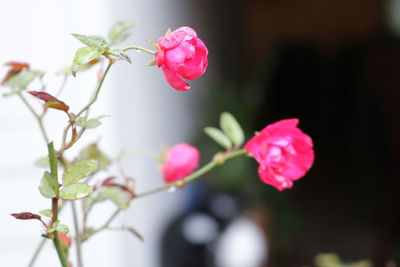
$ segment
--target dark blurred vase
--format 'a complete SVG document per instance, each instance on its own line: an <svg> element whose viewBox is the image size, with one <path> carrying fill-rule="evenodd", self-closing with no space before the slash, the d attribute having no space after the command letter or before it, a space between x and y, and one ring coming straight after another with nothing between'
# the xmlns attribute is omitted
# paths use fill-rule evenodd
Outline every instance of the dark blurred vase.
<svg viewBox="0 0 400 267"><path fill-rule="evenodd" d="M214 192L200 182L190 185L185 195L186 205L185 209L171 221L164 231L161 243L161 267L260 267L265 260L267 253L267 244L264 233L251 218L243 216L244 208L243 201L233 194L222 192Z"/></svg>

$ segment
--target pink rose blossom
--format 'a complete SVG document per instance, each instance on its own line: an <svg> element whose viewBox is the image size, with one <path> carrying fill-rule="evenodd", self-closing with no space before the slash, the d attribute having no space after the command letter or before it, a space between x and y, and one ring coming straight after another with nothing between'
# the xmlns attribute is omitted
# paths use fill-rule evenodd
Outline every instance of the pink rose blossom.
<svg viewBox="0 0 400 267"><path fill-rule="evenodd" d="M194 147L185 143L181 143L174 146L167 151L164 161L162 165L161 169L164 179L166 183L173 183L187 176L191 173L198 167L199 161L199 151Z"/></svg>
<svg viewBox="0 0 400 267"><path fill-rule="evenodd" d="M206 70L208 63L207 54L208 56L208 51L202 40L198 38L196 33L192 28L186 27L181 27L165 37L161 37L158 41L159 49L155 54L157 66L162 68L165 78L170 85L177 90L186 91L190 89L190 85L183 80L182 78L190 80L200 77Z"/></svg>
<svg viewBox="0 0 400 267"><path fill-rule="evenodd" d="M297 126L299 119L285 119L269 125L254 137L245 145L244 149L252 155L256 159L259 164L258 172L261 179L264 183L274 186L280 191L293 186L293 181L303 177L311 167L314 161L314 155L312 139L301 131Z"/></svg>

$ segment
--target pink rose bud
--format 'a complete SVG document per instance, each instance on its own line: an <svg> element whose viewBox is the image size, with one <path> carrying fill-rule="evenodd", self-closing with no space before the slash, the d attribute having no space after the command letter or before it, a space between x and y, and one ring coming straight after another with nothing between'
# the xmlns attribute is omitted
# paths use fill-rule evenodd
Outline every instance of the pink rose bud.
<svg viewBox="0 0 400 267"><path fill-rule="evenodd" d="M185 143L181 143L174 146L167 151L165 158L161 167L162 174L166 183L173 183L187 176L191 173L198 167L199 161L199 151L194 147Z"/></svg>
<svg viewBox="0 0 400 267"><path fill-rule="evenodd" d="M288 119L276 122L267 126L258 134L249 140L244 149L252 155L256 159L259 164L258 172L261 179L264 183L274 186L280 191L293 186L293 181L299 179L304 176L311 167L314 161L314 155L312 139L301 131L297 126L299 119Z"/></svg>
<svg viewBox="0 0 400 267"><path fill-rule="evenodd" d="M208 56L208 51L202 40L198 38L196 33L192 28L186 27L181 27L165 37L161 37L158 41L159 49L155 54L157 66L162 68L165 77L167 81L175 90L186 91L190 89L190 85L181 78L189 80L195 79L201 76L206 70L208 63L207 54Z"/></svg>
<svg viewBox="0 0 400 267"><path fill-rule="evenodd" d="M69 237L66 235L60 232L58 232L58 237L60 242L62 246L63 247L68 249L71 245L71 241L70 237Z"/></svg>

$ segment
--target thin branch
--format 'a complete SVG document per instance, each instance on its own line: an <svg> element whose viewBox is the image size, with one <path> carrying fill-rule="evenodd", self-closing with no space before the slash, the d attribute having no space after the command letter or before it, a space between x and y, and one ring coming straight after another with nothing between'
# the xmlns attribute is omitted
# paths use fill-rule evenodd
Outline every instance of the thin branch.
<svg viewBox="0 0 400 267"><path fill-rule="evenodd" d="M234 158L238 156L245 155L247 152L243 149L239 150L233 151L228 151L224 153L217 154L210 162L199 169L195 172L185 178L178 181L174 183L168 184L161 187L157 188L138 194L131 199L134 199L153 194L159 192L165 191L170 189L179 187L200 177L211 170L215 167L222 164L226 161L230 159ZM92 236L109 227L110 224L117 216L123 209L117 209L102 226L92 232L86 239L87 240Z"/></svg>
<svg viewBox="0 0 400 267"><path fill-rule="evenodd" d="M42 238L31 259L29 262L28 267L33 267L39 255L45 244L47 240L46 238Z"/></svg>
<svg viewBox="0 0 400 267"><path fill-rule="evenodd" d="M66 74L65 74L62 82L60 87L57 92L56 95L57 99L60 96L64 89L67 83L68 79L68 75Z"/></svg>
<svg viewBox="0 0 400 267"><path fill-rule="evenodd" d="M133 50L142 51L152 55L156 54L154 53L156 52L142 47L136 46L131 46L124 48L123 51Z"/></svg>
<svg viewBox="0 0 400 267"><path fill-rule="evenodd" d="M77 265L78 267L82 267L83 265L81 249L81 235L80 233L78 221L76 207L74 201L71 201L71 204L73 216L73 220L75 232L76 253L77 259Z"/></svg>
<svg viewBox="0 0 400 267"><path fill-rule="evenodd" d="M104 81L110 69L114 62L114 61L110 60L102 77L98 83L89 102L76 114L77 119L78 118L85 112L86 112L86 118L87 118L90 107L96 102ZM85 130L84 126L73 141L72 138L70 142L67 146L67 138L68 132L71 126L71 123L64 128L61 147L57 153L62 154L64 150L68 149L70 147L79 140Z"/></svg>
<svg viewBox="0 0 400 267"><path fill-rule="evenodd" d="M32 114L36 119L39 125L41 133L47 145L49 143L49 139L47 133L43 124L42 117L38 114L27 100L20 91L16 91L16 93Z"/></svg>

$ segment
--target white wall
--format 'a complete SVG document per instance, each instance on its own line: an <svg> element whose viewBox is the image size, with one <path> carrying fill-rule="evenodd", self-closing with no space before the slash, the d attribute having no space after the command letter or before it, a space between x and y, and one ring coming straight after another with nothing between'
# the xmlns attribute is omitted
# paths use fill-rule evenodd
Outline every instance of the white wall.
<svg viewBox="0 0 400 267"><path fill-rule="evenodd" d="M168 27L175 28L188 23L186 15L187 1L172 1L156 0L137 1L73 0L14 0L0 2L0 65L12 60L29 62L33 68L46 71L50 91L59 86L62 78L53 76L53 72L71 61L74 51L81 45L69 33L105 34L111 24L119 20L135 18L139 22L129 43L146 46L146 39L157 40ZM134 64L117 64L111 71L109 79L104 85L99 102L94 106L92 114L106 114L111 115L98 130L90 132L83 142L101 137L101 147L112 156L122 149L158 149L160 143L169 144L190 140L196 108L193 92L182 93L172 90L164 80L159 69L145 66L152 59L148 54L132 52ZM40 238L40 226L37 222L17 221L8 215L13 212L28 211L36 212L50 206L49 201L41 197L37 189L43 170L33 166L33 160L46 154L46 148L41 138L36 122L19 100L18 98L0 98L0 235L0 266L25 266ZM124 266L152 267L158 264L157 244L159 233L166 221L178 211L180 197L179 193L171 194L167 193L134 201L130 210L124 213L114 225L123 224L133 226L144 235L146 241L141 243L131 236L118 233L105 233L95 237L84 246L86 266ZM125 170L137 179L137 190L141 191L163 184L154 161L147 159L131 158L124 161ZM69 83L62 98L75 110L82 106L91 93L96 76L94 72L79 75ZM58 142L61 137L60 133L65 121L64 117L53 112L46 121L51 138ZM35 266L58 266L55 251L49 243ZM91 218L92 222L101 223L114 208L110 205L106 205ZM0 77L4 76L5 68L0 67ZM69 218L68 208L61 218ZM196 125L195 130L203 128ZM70 258L75 261L74 255Z"/></svg>

